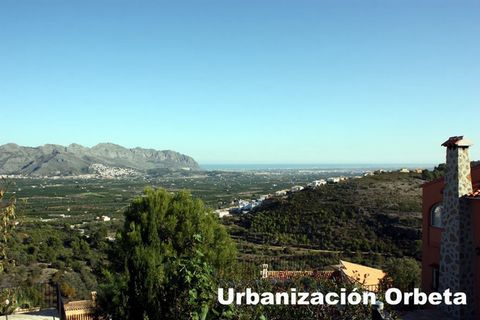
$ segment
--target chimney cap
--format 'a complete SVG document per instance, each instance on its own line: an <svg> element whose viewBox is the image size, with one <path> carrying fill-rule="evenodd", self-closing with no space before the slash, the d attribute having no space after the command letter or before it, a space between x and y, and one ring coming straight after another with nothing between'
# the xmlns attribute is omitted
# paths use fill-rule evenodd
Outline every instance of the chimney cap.
<svg viewBox="0 0 480 320"><path fill-rule="evenodd" d="M473 143L469 140L463 136L452 136L446 141L442 144L442 146L447 147L468 147L472 145Z"/></svg>

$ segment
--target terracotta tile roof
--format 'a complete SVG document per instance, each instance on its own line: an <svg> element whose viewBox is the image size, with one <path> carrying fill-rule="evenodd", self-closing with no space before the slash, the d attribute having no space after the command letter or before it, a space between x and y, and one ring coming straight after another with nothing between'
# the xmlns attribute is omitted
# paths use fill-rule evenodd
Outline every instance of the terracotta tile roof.
<svg viewBox="0 0 480 320"><path fill-rule="evenodd" d="M357 282L357 281L361 283L366 286L379 285L381 279L385 278L385 274L383 270L369 267L341 260L342 269L341 269L343 273L353 280Z"/></svg>
<svg viewBox="0 0 480 320"><path fill-rule="evenodd" d="M67 303L64 304L64 309L67 313L71 311L72 311L83 310L81 311L87 310L94 309L95 305L94 301L90 300L81 300L79 301L71 301Z"/></svg>

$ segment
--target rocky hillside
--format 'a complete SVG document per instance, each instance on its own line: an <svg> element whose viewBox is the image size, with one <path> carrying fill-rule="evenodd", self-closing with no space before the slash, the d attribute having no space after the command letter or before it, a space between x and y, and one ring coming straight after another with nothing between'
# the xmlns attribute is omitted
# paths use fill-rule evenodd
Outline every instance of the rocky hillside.
<svg viewBox="0 0 480 320"><path fill-rule="evenodd" d="M93 164L99 164L111 167L132 169L141 172L159 169L176 169L187 168L195 170L199 168L195 160L188 156L169 150L159 151L151 149L135 148L130 149L110 143L102 143L90 148L75 144L65 146L49 144L37 147L24 147L13 144L0 145L0 174L20 174L32 176L73 175L92 173Z"/></svg>

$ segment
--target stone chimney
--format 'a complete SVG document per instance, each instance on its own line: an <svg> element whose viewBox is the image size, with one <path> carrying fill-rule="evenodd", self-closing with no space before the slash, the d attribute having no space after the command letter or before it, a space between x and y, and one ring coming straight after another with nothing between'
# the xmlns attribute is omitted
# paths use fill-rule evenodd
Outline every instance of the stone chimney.
<svg viewBox="0 0 480 320"><path fill-rule="evenodd" d="M453 292L465 292L467 296L467 306L444 306L445 310L449 313L452 319L474 319L474 298L473 294L474 288L474 252L471 213L467 200L464 196L472 192L471 170L468 152L468 147L473 144L462 136L456 136L449 139L441 145L447 148L446 157L446 170L444 180L442 224L443 228L440 251L440 292L449 289Z"/></svg>

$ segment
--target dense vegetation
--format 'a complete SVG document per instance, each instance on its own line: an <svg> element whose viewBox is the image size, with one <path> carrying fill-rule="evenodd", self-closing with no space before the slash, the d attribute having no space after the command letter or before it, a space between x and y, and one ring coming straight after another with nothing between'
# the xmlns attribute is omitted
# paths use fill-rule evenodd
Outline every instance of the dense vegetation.
<svg viewBox="0 0 480 320"><path fill-rule="evenodd" d="M112 243L105 238L108 231L107 227L103 225L92 226L88 228L89 236L87 237L71 230L68 225L58 228L46 225L35 226L30 223L17 229L9 245L9 257L12 262L7 267L0 283L0 287L13 287L53 281L60 284L64 296L73 299L83 299L90 296L90 291L96 290L98 286L96 276L107 263L107 252ZM28 233L24 232L28 227Z"/></svg>

